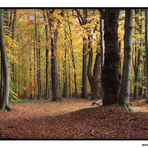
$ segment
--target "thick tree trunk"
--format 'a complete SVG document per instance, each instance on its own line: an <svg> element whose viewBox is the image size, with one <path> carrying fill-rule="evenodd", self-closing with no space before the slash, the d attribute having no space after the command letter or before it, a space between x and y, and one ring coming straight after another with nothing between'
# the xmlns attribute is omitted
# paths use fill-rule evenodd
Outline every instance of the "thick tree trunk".
<svg viewBox="0 0 148 148"><path fill-rule="evenodd" d="M119 9L107 9L105 10L104 19L104 27L105 48L105 59L103 69L102 82L104 91L103 104L104 105L108 105L115 104L118 102L118 98L120 86L120 76L121 78L119 71L120 58L118 40L118 23Z"/></svg>
<svg viewBox="0 0 148 148"><path fill-rule="evenodd" d="M146 97L148 98L148 11L146 8L145 13L145 44L146 48L145 46L146 52L146 63L147 67L146 68L147 82L147 90ZM148 103L148 99L147 100L146 102Z"/></svg>
<svg viewBox="0 0 148 148"><path fill-rule="evenodd" d="M58 68L57 53L57 46L58 34L59 22L57 22L57 26L55 26L55 21L56 21L53 17L53 13L55 10L53 9L51 9L47 11L48 21L51 37L51 71L52 87L52 101L59 101L61 100L61 96L59 82Z"/></svg>
<svg viewBox="0 0 148 148"><path fill-rule="evenodd" d="M125 27L124 40L124 61L123 65L122 80L120 93L119 98L119 104L124 105L128 105L130 100L130 81L131 69L132 53L132 41L133 25L133 10L131 9L127 9L125 12L125 24L124 29Z"/></svg>
<svg viewBox="0 0 148 148"><path fill-rule="evenodd" d="M51 70L52 86L52 101L60 101L61 97L59 85L59 79L58 72L57 57L57 42L58 34L57 29L54 33L54 35L51 39L51 58L52 56L51 61Z"/></svg>
<svg viewBox="0 0 148 148"><path fill-rule="evenodd" d="M9 101L9 74L8 63L7 58L6 51L4 43L4 39L3 24L3 12L1 11L3 11L1 8L0 13L0 42L1 58L2 63L3 79L3 89L2 94L0 100L0 110L3 111L7 110L10 111L10 108L8 107L9 103L8 105Z"/></svg>

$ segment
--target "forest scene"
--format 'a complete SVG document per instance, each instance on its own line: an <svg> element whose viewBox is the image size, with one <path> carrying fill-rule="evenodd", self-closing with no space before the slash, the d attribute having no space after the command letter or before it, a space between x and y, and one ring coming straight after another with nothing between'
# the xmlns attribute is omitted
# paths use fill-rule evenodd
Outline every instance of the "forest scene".
<svg viewBox="0 0 148 148"><path fill-rule="evenodd" d="M0 110L0 139L148 139L148 9L106 9L100 8L96 9L50 9L0 9Z"/></svg>

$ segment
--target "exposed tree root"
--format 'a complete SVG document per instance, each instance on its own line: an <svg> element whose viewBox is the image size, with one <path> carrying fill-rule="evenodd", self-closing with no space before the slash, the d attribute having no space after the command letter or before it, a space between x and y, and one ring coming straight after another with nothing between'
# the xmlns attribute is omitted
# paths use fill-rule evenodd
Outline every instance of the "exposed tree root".
<svg viewBox="0 0 148 148"><path fill-rule="evenodd" d="M134 110L128 105L130 104L120 104L121 107L125 108L127 112L134 112Z"/></svg>

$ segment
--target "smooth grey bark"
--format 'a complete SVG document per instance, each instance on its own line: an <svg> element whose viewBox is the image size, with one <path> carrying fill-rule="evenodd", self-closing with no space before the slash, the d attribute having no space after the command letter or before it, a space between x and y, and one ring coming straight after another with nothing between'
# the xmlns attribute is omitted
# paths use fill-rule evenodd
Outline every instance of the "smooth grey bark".
<svg viewBox="0 0 148 148"><path fill-rule="evenodd" d="M102 16L100 13L100 41L101 55L101 70L102 70L104 63L104 21Z"/></svg>
<svg viewBox="0 0 148 148"><path fill-rule="evenodd" d="M122 77L121 88L119 98L119 104L124 105L128 105L130 100L130 80L131 70L132 54L132 42L133 26L133 10L131 9L126 9L125 12L125 23L124 27L125 31L124 36L124 60L122 72Z"/></svg>
<svg viewBox="0 0 148 148"><path fill-rule="evenodd" d="M105 48L105 57L103 69L102 79L103 91L104 91L103 98L103 105L109 105L118 103L118 99L120 87L120 83L121 76L119 70L120 59L120 55L118 41L118 25L119 9L106 9L104 15L104 30Z"/></svg>
<svg viewBox="0 0 148 148"><path fill-rule="evenodd" d="M145 13L145 42L146 56L146 66L147 64L146 69L147 83L147 90L146 97L148 98L148 11L146 8ZM148 103L148 99L147 99L146 103Z"/></svg>
<svg viewBox="0 0 148 148"><path fill-rule="evenodd" d="M91 100L99 99L101 98L100 96L99 87L98 82L99 84L99 68L101 61L101 56L99 52L98 53L98 49L96 52L96 56L94 66L93 68L93 54L92 39L92 34L89 34L88 37L88 52L89 50L88 55L89 53L88 64L87 73L90 86L91 90Z"/></svg>
<svg viewBox="0 0 148 148"><path fill-rule="evenodd" d="M0 13L0 42L1 58L2 64L3 84L2 94L0 100L0 110L3 111L7 110L10 111L9 104L9 74L8 63L7 59L6 50L4 42L4 38L3 25L3 11L1 8Z"/></svg>

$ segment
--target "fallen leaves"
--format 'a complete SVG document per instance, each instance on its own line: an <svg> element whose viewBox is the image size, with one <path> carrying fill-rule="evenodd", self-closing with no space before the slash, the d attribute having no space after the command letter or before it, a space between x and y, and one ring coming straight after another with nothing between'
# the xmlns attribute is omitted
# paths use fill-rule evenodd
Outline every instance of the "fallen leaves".
<svg viewBox="0 0 148 148"><path fill-rule="evenodd" d="M8 112L0 113L0 138L3 139L128 139L144 139L148 139L148 134L147 130L148 126L148 113L137 112L133 113L127 113L124 109L117 106L103 107L102 106L98 107L92 107L91 102L86 100L79 99L73 100L75 99L70 99L59 103L48 103L22 104L17 104L12 106L12 112ZM130 125L130 130L128 129Z"/></svg>

